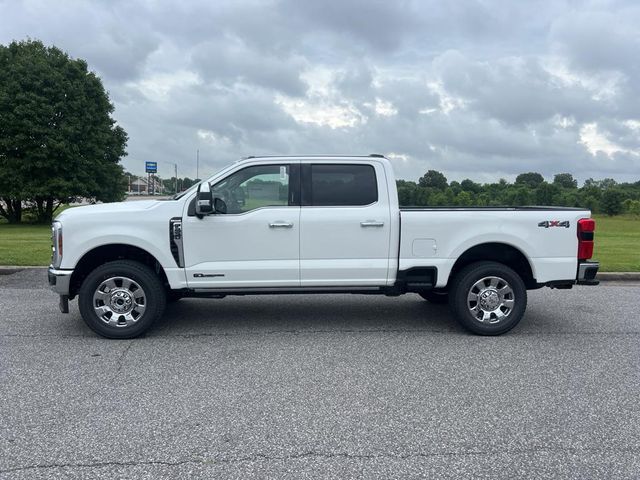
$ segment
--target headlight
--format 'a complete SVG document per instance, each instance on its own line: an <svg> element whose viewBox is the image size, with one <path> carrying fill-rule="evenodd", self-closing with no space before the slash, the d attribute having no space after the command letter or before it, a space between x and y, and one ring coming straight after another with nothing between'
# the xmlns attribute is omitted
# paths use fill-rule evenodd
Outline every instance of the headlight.
<svg viewBox="0 0 640 480"><path fill-rule="evenodd" d="M62 224L55 220L52 224L52 264L54 268L59 268L61 264L62 260L63 250L63 235Z"/></svg>

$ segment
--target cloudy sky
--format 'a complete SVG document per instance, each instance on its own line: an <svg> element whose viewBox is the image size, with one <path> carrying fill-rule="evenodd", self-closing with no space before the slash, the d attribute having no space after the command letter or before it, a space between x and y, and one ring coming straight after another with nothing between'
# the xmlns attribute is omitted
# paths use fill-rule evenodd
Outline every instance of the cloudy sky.
<svg viewBox="0 0 640 480"><path fill-rule="evenodd" d="M158 161L161 176L171 176L175 161L181 175L195 176L196 150L200 149L200 176L243 156L263 154L334 153L356 154L383 153L393 160L398 178L416 179L430 167L444 172L449 179L487 181L534 170L550 178L555 173L569 171L580 179L609 177L630 181L640 180L640 1L566 1L316 0L250 0L98 1L0 0L0 43L31 37L62 48L74 57L84 58L101 77L115 105L115 117L130 136L125 168L142 174L145 159Z"/></svg>

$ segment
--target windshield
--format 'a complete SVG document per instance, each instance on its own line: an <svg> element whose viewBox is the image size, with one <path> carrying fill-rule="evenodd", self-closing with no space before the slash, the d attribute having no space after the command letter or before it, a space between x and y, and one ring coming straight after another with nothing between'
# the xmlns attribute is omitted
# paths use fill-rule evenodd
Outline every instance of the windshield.
<svg viewBox="0 0 640 480"><path fill-rule="evenodd" d="M171 197L172 200L176 200L182 198L183 196L196 189L200 183L201 182L198 182L196 183L186 190L174 195L175 196Z"/></svg>
<svg viewBox="0 0 640 480"><path fill-rule="evenodd" d="M197 189L198 185L203 181L201 180L200 180L186 190L176 194L172 197L171 196L171 200L176 200L181 198L191 192ZM217 175L223 169L218 169L210 175L204 178L210 178L213 176ZM229 167L224 167L227 168Z"/></svg>

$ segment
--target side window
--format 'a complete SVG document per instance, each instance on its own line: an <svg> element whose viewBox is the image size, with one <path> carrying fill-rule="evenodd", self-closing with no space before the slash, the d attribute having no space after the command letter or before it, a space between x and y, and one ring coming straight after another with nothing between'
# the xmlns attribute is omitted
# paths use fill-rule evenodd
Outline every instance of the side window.
<svg viewBox="0 0 640 480"><path fill-rule="evenodd" d="M345 165L326 164L322 165L311 165L311 206L358 206L371 204L378 200L377 182L374 168L370 165Z"/></svg>
<svg viewBox="0 0 640 480"><path fill-rule="evenodd" d="M246 168L232 174L216 184L212 188L213 197L221 199L227 204L227 214L235 214L247 212L261 207L272 206L289 206L289 175L290 169L289 165L261 165Z"/></svg>

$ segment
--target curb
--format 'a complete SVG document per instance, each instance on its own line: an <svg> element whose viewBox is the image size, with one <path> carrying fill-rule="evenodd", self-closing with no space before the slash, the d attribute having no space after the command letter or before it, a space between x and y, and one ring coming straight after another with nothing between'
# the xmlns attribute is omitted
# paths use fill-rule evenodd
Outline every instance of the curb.
<svg viewBox="0 0 640 480"><path fill-rule="evenodd" d="M596 274L596 278L604 282L609 281L631 281L635 282L640 281L640 272L604 272Z"/></svg>
<svg viewBox="0 0 640 480"><path fill-rule="evenodd" d="M46 269L49 267L47 266L0 266L0 276L4 275L8 275L19 272L26 269Z"/></svg>

